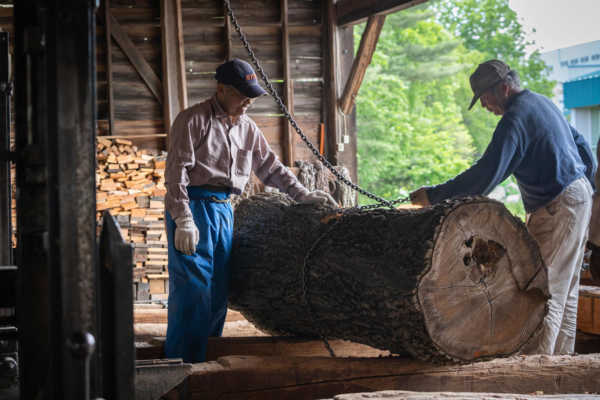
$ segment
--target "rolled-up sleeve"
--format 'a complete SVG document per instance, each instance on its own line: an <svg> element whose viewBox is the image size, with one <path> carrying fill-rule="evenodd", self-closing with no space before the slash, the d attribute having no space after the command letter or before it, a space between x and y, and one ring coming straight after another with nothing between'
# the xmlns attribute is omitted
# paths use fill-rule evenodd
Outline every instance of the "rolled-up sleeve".
<svg viewBox="0 0 600 400"><path fill-rule="evenodd" d="M169 148L167 158L165 173L165 182L167 190L167 194L165 200L165 207L173 219L183 216L192 216L189 206L189 199L187 191L187 187L189 183L189 177L188 172L194 165L195 161L192 128L192 123L187 117L186 113L180 113L173 124L169 134Z"/></svg>
<svg viewBox="0 0 600 400"><path fill-rule="evenodd" d="M253 151L253 171L262 182L266 185L276 187L281 191L286 193L296 200L309 192L298 180L294 174L280 162L276 155L271 149L263 135L257 127L254 127L255 143Z"/></svg>

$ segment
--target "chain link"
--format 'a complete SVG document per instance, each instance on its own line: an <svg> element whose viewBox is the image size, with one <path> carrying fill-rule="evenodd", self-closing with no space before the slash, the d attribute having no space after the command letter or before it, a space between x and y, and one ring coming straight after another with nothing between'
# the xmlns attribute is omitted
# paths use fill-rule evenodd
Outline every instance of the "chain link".
<svg viewBox="0 0 600 400"><path fill-rule="evenodd" d="M409 201L409 196L399 198L395 200L387 200L364 189L352 182L338 171L334 167L317 149L302 131L298 124L288 110L267 76L254 53L234 14L229 0L223 0L232 24L238 34L243 45L266 86L268 92L273 98L286 118L288 119L290 123L302 140L317 158L335 177L339 181L361 194L377 202L373 204L355 208L362 210L377 208L384 206L392 208L397 204Z"/></svg>

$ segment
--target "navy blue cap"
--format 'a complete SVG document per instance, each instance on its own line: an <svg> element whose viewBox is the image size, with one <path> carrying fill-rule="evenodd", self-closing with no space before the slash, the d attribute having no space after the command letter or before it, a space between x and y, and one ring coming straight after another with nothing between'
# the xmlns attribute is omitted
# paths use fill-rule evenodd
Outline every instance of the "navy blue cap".
<svg viewBox="0 0 600 400"><path fill-rule="evenodd" d="M215 79L220 83L232 86L249 98L255 98L266 93L265 91L258 83L257 77L255 72L250 64L240 59L235 58L222 64L216 69Z"/></svg>

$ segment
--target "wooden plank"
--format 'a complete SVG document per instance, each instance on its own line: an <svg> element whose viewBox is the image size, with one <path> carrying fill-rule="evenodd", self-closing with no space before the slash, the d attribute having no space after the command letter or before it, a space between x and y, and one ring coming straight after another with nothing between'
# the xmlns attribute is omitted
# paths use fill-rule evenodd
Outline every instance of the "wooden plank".
<svg viewBox="0 0 600 400"><path fill-rule="evenodd" d="M327 148L326 150L328 161L334 165L338 164L338 150L339 120L337 103L338 95L337 82L338 70L337 66L338 54L337 38L338 30L336 23L336 8L332 1L323 2L324 12L324 25L325 34L323 35L324 61L324 73L323 112L326 127L325 131Z"/></svg>
<svg viewBox="0 0 600 400"><path fill-rule="evenodd" d="M114 106L113 85L112 62L112 53L111 48L112 44L111 33L110 4L110 0L104 0L104 11L105 37L106 53L105 57L107 86L106 87L107 109L108 131L110 135L115 134L114 123Z"/></svg>
<svg viewBox="0 0 600 400"><path fill-rule="evenodd" d="M306 357L332 357L322 340L317 340L285 336L281 337L275 336L255 336L253 337L212 337L208 338L207 355L207 361L212 361L224 357L233 355L244 356L255 356ZM329 344L337 357L352 357L371 358L389 356L388 352L379 350L365 345L342 340L330 340ZM137 340L136 343L140 343L136 351L137 359L144 359L163 358L163 351L164 339L155 337L149 340L144 337L145 340ZM138 320L137 309L134 314L136 319L136 325ZM143 310L147 315L151 315L150 310Z"/></svg>
<svg viewBox="0 0 600 400"><path fill-rule="evenodd" d="M283 74L284 86L284 99L287 110L292 116L294 113L294 104L293 81L291 80L290 65L290 41L289 34L288 11L288 0L281 0L280 6L281 10L281 17L282 27L281 31L282 37ZM283 144L284 162L288 167L293 167L295 159L295 139L294 141L295 132L290 123L286 121L284 124L284 140Z"/></svg>
<svg viewBox="0 0 600 400"><path fill-rule="evenodd" d="M376 49L378 39L385 21L385 15L373 16L369 18L365 30L363 33L357 55L354 60L350 76L347 81L340 102L340 106L342 113L346 114L350 113L355 103L355 99L361 85L367 69L370 64L373 55Z"/></svg>
<svg viewBox="0 0 600 400"><path fill-rule="evenodd" d="M146 84L159 103L162 103L162 94L161 81L146 60L140 53L127 34L123 29L119 23L109 11L111 30L111 34L124 53L128 58L142 79Z"/></svg>
<svg viewBox="0 0 600 400"><path fill-rule="evenodd" d="M385 15L426 2L428 0L339 0L335 6L337 14L336 21L337 25L341 27L347 25L354 25L365 21L368 17L376 15Z"/></svg>
<svg viewBox="0 0 600 400"><path fill-rule="evenodd" d="M339 394L388 390L478 392L529 393L542 392L546 395L568 393L595 393L600 391L600 354L572 356L522 356L464 365L438 366L403 358L366 358L281 357L228 356L220 358L215 362L199 365L184 384L188 398L216 399L220 398L235 399L308 399L332 397Z"/></svg>
<svg viewBox="0 0 600 400"><path fill-rule="evenodd" d="M183 38L181 30L182 25L181 20L181 7L180 0L161 0L161 22L162 42L163 94L164 98L163 105L163 114L167 130L169 130L178 113L187 107L187 89L184 56L184 47L182 42Z"/></svg>
<svg viewBox="0 0 600 400"><path fill-rule="evenodd" d="M454 399L467 400L496 399L494 400L546 400L550 399L557 400L597 400L597 395L591 394L545 395L541 393L535 393L530 395L522 394L498 393L490 393L446 392L444 391L432 392L401 391L383 391L373 392L368 394L368 399L375 400L450 400ZM337 395L333 398L322 400L365 400L364 393L353 393L351 394L345 394Z"/></svg>
<svg viewBox="0 0 600 400"><path fill-rule="evenodd" d="M600 287L583 285L579 289L578 308L577 329L583 332L590 334L600 335Z"/></svg>

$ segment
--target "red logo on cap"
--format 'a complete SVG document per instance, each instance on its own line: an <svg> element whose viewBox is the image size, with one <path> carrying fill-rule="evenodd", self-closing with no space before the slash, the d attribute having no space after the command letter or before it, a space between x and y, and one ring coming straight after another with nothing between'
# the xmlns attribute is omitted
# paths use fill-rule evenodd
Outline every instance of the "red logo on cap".
<svg viewBox="0 0 600 400"><path fill-rule="evenodd" d="M256 75L254 73L252 74L247 74L245 78L248 81L257 79Z"/></svg>

